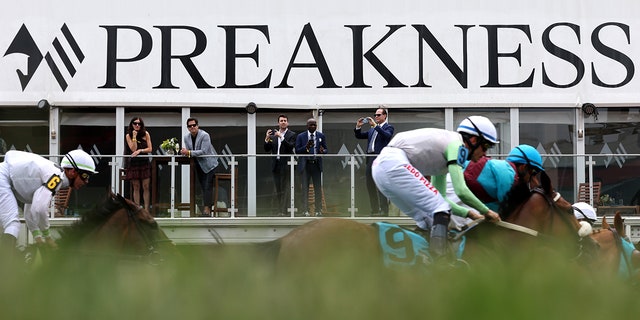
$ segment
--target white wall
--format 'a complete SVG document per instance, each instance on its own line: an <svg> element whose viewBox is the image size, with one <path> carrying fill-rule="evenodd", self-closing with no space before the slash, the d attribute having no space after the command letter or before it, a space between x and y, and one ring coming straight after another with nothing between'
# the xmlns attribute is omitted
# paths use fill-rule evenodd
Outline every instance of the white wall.
<svg viewBox="0 0 640 320"><path fill-rule="evenodd" d="M634 65L640 62L640 2L632 0L610 2L573 0L509 1L400 1L366 0L309 2L292 0L280 1L243 0L222 2L201 0L169 1L42 1L6 2L0 14L0 83L1 105L32 105L44 97L55 105L158 106L244 106L252 100L262 107L296 108L320 105L327 109L384 103L396 105L447 106L542 105L567 106L588 102L613 105L640 103L640 85ZM171 71L170 82L175 88L155 88L162 83L162 46L172 55L187 55L194 52L198 32L202 51L190 60L203 79L202 88L198 86L178 59L165 59L164 73ZM460 84L413 25L430 31L450 59L448 66L460 69L467 85ZM63 88L44 59L29 71L26 52L30 48L44 55L49 52L67 86ZM225 57L227 48L225 26L237 27L235 49L234 70ZM231 69L237 86L266 82L265 88L223 88ZM354 34L349 25L359 25L362 30L362 52L354 54ZM75 71L73 76L52 43L57 38ZM82 62L63 33L64 24L84 56ZM372 52L384 67L377 68L362 55L383 40ZM143 57L133 59L141 52L142 34L147 36L150 51ZM321 67L302 67L303 63L322 64L320 54L326 62L325 78L321 78ZM33 76L22 88L16 69ZM123 88L109 88L107 65L114 65L110 85L116 84ZM550 42L562 50L555 50L543 44L546 30ZM171 29L171 42L163 40L161 30ZM543 65L549 79L561 87L543 83ZM351 88L360 73L365 87ZM137 60L116 62L108 57L109 48L115 48L115 60ZM319 47L312 54L311 30ZM395 78L401 87L388 88L388 81ZM577 78L579 61L584 65L584 76ZM423 67L419 67L420 43L423 43ZM428 87L415 87L421 76ZM605 85L594 84L593 72ZM391 29L388 25L396 25L397 30L385 38ZM290 88L278 87L285 78ZM495 41L491 41L492 29L496 29ZM34 40L27 42L25 29ZM392 76L383 77L385 67ZM331 88L317 88L324 83ZM486 87L492 82L499 87ZM466 43L462 36L466 27ZM531 84L523 84L531 76ZM360 64L363 72L356 72ZM465 68L465 42L467 47Z"/></svg>

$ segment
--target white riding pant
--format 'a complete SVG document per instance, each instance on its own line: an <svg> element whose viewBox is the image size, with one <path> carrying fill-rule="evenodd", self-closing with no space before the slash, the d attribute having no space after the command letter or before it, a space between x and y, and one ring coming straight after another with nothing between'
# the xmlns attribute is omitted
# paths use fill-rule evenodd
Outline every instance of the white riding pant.
<svg viewBox="0 0 640 320"><path fill-rule="evenodd" d="M9 234L17 238L20 231L19 208L17 200L11 188L11 182L9 174L8 165L3 162L0 165L0 220L1 226L4 231L4 233Z"/></svg>
<svg viewBox="0 0 640 320"><path fill-rule="evenodd" d="M451 209L449 205L438 191L422 173L412 166L403 150L397 148L385 147L372 164L372 176L379 190L404 213L414 219L419 227L429 231L433 223L433 215L437 212L447 212Z"/></svg>

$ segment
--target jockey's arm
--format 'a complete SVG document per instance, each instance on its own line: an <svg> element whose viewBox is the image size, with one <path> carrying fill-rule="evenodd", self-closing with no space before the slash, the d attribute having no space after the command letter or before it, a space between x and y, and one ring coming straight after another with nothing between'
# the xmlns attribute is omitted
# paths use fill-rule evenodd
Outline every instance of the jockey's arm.
<svg viewBox="0 0 640 320"><path fill-rule="evenodd" d="M476 197L467 186L464 179L464 176L462 167L456 163L452 163L448 167L454 191L461 201L467 205L477 210L480 214L484 215L490 211L489 208ZM464 210L468 213L468 208Z"/></svg>
<svg viewBox="0 0 640 320"><path fill-rule="evenodd" d="M50 204L53 196L51 191L44 186L43 186L35 190L32 202L25 212L25 221L26 225L29 230L37 230L44 231L49 229L49 224Z"/></svg>

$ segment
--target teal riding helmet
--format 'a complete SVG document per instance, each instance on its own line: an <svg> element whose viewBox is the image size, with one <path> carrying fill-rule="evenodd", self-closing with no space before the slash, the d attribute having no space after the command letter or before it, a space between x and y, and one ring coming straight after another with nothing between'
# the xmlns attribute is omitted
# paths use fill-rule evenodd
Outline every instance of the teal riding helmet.
<svg viewBox="0 0 640 320"><path fill-rule="evenodd" d="M529 145L523 144L518 146L511 150L511 151L506 159L507 161L518 164L526 164L534 167L541 171L545 171L542 165L542 158L539 152L533 147Z"/></svg>

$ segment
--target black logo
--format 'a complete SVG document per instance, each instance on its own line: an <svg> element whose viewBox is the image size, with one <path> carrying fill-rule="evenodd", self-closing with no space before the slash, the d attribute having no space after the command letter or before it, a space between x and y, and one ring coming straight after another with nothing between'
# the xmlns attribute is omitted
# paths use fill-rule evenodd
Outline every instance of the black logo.
<svg viewBox="0 0 640 320"><path fill-rule="evenodd" d="M75 75L76 69L69 53L66 51L58 37L54 38L52 42L54 52L48 51L43 55L31 35L26 26L23 24L8 48L4 55L5 56L16 53L27 55L27 69L26 73L19 69L16 70L22 87L23 92L30 81L44 58L52 73L63 91L69 86L59 66L60 62L66 70L71 78ZM85 57L82 51L66 25L62 24L61 31L67 46L72 52L78 63L82 63ZM52 53L57 57L59 62L56 62Z"/></svg>

